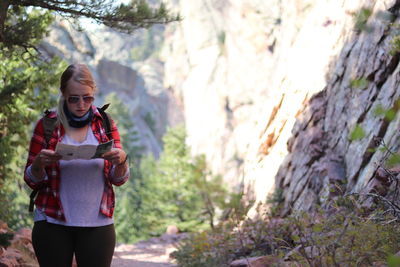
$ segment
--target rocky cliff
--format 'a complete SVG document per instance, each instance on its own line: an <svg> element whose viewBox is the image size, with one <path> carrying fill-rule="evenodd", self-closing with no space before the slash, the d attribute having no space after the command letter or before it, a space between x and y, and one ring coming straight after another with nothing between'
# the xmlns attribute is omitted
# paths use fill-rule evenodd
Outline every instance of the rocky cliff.
<svg viewBox="0 0 400 267"><path fill-rule="evenodd" d="M399 119L389 120L376 113L377 109L390 110L398 98L399 75L398 70L399 53L395 48L395 37L398 33L398 12L400 1L386 0L371 1L333 0L320 1L274 0L263 1L253 0L236 1L205 0L201 1L180 1L175 5L185 20L166 29L165 84L176 92L181 97L184 107L186 125L193 152L206 154L214 172L222 174L233 185L244 183L255 195L257 201L265 201L268 194L280 187L285 213L295 209L310 210L315 203L324 202L329 195L333 184L339 184L345 192L360 191L368 182L386 155L384 151L370 149L377 147L377 140L383 139L385 144L394 149L398 147L398 134ZM350 137L356 128L364 134L358 138Z"/></svg>

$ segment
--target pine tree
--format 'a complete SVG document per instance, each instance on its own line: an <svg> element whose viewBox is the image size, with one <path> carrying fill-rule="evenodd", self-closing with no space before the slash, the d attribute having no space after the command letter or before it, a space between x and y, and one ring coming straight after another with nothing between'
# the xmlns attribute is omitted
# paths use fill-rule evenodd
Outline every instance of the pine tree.
<svg viewBox="0 0 400 267"><path fill-rule="evenodd" d="M27 215L28 205L28 192L22 179L23 172L27 157L27 150L29 143L29 139L32 133L31 128L42 112L56 103L58 77L60 76L61 70L65 68L65 64L56 59L48 63L35 60L36 59L28 54L21 54L18 52L7 52L1 51L0 56L0 97L0 203L0 220L6 220L11 227L20 227L28 224L31 216Z"/></svg>

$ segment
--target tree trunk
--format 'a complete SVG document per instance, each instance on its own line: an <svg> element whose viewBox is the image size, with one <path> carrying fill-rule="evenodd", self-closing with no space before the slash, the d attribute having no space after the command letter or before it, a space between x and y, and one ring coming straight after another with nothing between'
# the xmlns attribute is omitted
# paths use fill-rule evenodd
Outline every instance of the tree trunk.
<svg viewBox="0 0 400 267"><path fill-rule="evenodd" d="M10 0L3 0L1 1L0 2L0 42L4 42L4 26L7 14L8 9L10 5Z"/></svg>

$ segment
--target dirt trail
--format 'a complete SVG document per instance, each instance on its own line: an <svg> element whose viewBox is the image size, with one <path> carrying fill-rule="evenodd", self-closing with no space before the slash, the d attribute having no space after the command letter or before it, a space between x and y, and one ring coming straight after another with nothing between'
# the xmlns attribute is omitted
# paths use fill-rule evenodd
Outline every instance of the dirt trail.
<svg viewBox="0 0 400 267"><path fill-rule="evenodd" d="M176 265L173 261L169 256L170 253L176 250L175 245L181 237L180 235L164 235L158 238L154 238L144 241L142 241L132 245L123 244L117 245L115 251L111 267L175 267Z"/></svg>

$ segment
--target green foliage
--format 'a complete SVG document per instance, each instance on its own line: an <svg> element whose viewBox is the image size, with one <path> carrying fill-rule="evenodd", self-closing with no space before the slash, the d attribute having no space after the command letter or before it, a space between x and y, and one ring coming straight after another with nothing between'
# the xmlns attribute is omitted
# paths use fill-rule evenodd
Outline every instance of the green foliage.
<svg viewBox="0 0 400 267"><path fill-rule="evenodd" d="M385 115L386 111L386 109L384 109L382 105L378 105L374 110L374 115L376 116L380 116Z"/></svg>
<svg viewBox="0 0 400 267"><path fill-rule="evenodd" d="M394 120L396 115L396 111L394 109L390 109L386 111L385 114L385 119L388 121L392 121Z"/></svg>
<svg viewBox="0 0 400 267"><path fill-rule="evenodd" d="M356 125L352 131L349 136L349 140L352 141L356 141L361 139L365 137L365 132L363 128L358 124L356 124Z"/></svg>
<svg viewBox="0 0 400 267"><path fill-rule="evenodd" d="M137 185L141 180L141 174L139 170L139 162L143 148L139 142L139 135L135 125L134 124L129 109L126 105L114 92L105 97L106 103L111 103L110 107L107 111L116 122L120 134L123 147L130 157L129 161L130 171L130 178L127 183L120 187L115 188L117 199L117 203L115 213L117 239L122 242L128 242L143 238L142 229L146 227L138 217L138 212L140 212L141 195L137 191L138 186Z"/></svg>
<svg viewBox="0 0 400 267"><path fill-rule="evenodd" d="M205 209L202 195L206 181L204 176L206 171L204 161L200 160L192 160L189 150L185 143L186 136L185 131L183 126L169 129L163 139L164 143L164 150L157 163L151 156L145 159L141 167L143 178L145 181L142 192L143 208L149 216L149 234L158 234L162 233L167 225L177 225L180 230L187 231L204 227L207 218L204 213Z"/></svg>
<svg viewBox="0 0 400 267"><path fill-rule="evenodd" d="M230 266L227 264L231 258L230 255L234 251L231 251L231 240L229 237L234 237L229 233L224 233L221 229L221 232L214 231L212 235L207 232L196 233L191 235L186 239L183 240L178 246L178 250L172 253L172 257L176 259L180 267L201 267L205 266L216 267ZM222 247L222 251L218 250Z"/></svg>
<svg viewBox="0 0 400 267"><path fill-rule="evenodd" d="M30 57L26 57L24 62L20 60L20 55L17 51L6 55L0 53L0 77L4 77L0 82L0 163L0 197L3 204L0 209L1 218L7 221L11 228L28 224L27 218L31 217L26 213L28 203L29 203L25 186L22 180L23 174L23 168L26 162L28 146L33 124L44 110L52 107L55 103L55 99L51 96L56 94L56 86L59 75L63 65L57 60L47 63L42 62Z"/></svg>
<svg viewBox="0 0 400 267"><path fill-rule="evenodd" d="M218 42L220 45L224 45L225 43L226 34L225 31L221 31L218 35Z"/></svg>
<svg viewBox="0 0 400 267"><path fill-rule="evenodd" d="M400 228L397 223L393 223L393 217L387 215L379 209L375 211L367 217L360 215L362 211L360 208L353 205L348 207L339 207L333 212L329 216L322 213L318 213L311 216L305 213L290 218L291 225L293 226L293 234L294 245L300 248L291 255L290 259L295 261L302 266L374 266L385 263L388 257L400 250L399 239Z"/></svg>
<svg viewBox="0 0 400 267"><path fill-rule="evenodd" d="M95 18L98 21L103 23L107 26L111 27L126 33L130 33L139 28L147 28L155 24L165 23L182 20L179 15L171 15L169 11L163 2L160 2L159 6L156 8L151 7L145 0L133 0L128 4L121 4L114 9L107 9L102 11L106 14L100 19ZM104 4L98 1L99 8Z"/></svg>
<svg viewBox="0 0 400 267"><path fill-rule="evenodd" d="M155 159L150 155L142 158L138 157L131 164L131 177L127 184L117 188L118 201L115 215L118 239L122 242L132 242L153 236L157 236L164 233L168 225L175 225L182 231L191 231L205 229L209 225L213 228L217 208L223 209L227 196L227 192L224 188L220 177L213 177L207 169L204 157L193 158L185 142L186 136L184 126L169 129L163 139L164 143L164 150L159 159ZM108 98L119 109L111 113L117 122L122 133L122 140L132 138L134 132L132 127L128 131L121 122L130 119L128 114L122 115L124 108L123 102ZM134 149L136 153L141 152Z"/></svg>
<svg viewBox="0 0 400 267"><path fill-rule="evenodd" d="M56 101L58 79L62 70L65 66L60 60L54 59L49 62L42 61L35 50L30 48L23 49L16 47L7 47L0 43L2 49L0 53L0 169L0 200L2 204L0 208L0 218L8 223L10 227L14 228L29 225L31 216L26 210L29 202L27 189L22 179L27 156L27 150L33 126L43 111L55 105ZM21 29L20 35L24 27L28 27L32 32L23 37L35 43L45 34L45 29L51 21L48 14L34 9L30 10L15 7L7 18L7 25L18 25L26 23Z"/></svg>
<svg viewBox="0 0 400 267"><path fill-rule="evenodd" d="M381 116L382 116L386 119L385 120L389 121L389 122L394 120L396 116L397 112L397 105L395 105L395 107L387 109L383 108L383 106L382 105L378 105L374 110L374 115L378 117Z"/></svg>
<svg viewBox="0 0 400 267"><path fill-rule="evenodd" d="M30 10L24 7L16 5L14 5L9 10L4 25L4 38L3 42L0 42L0 47L6 51L12 50L16 47L21 47L26 49L29 47L33 47L37 45L47 32L48 25L53 21L53 17L50 12L42 9L34 8Z"/></svg>
<svg viewBox="0 0 400 267"><path fill-rule="evenodd" d="M368 215L353 196L342 197L338 202L333 203L328 214L323 209L312 213L300 212L283 219L269 216L270 214L253 219L248 218L242 222L226 221L213 230L193 234L181 242L177 251L173 253L180 266L228 266L231 261L236 259L258 255L271 255L278 258L284 259L293 266L382 266L386 263L390 266L398 266L399 260L394 254L400 250L400 227L395 218L385 210L378 207Z"/></svg>
<svg viewBox="0 0 400 267"><path fill-rule="evenodd" d="M153 117L150 112L147 112L143 119L144 119L144 120L153 133L154 135L156 132L156 123Z"/></svg>
<svg viewBox="0 0 400 267"><path fill-rule="evenodd" d="M372 14L372 10L369 8L362 7L359 11L354 14L354 24L355 22L354 28L358 31L362 31L371 32L372 30L372 26L368 25L368 20Z"/></svg>
<svg viewBox="0 0 400 267"><path fill-rule="evenodd" d="M395 154L391 154L387 160L386 162L386 166L389 168L395 167L395 166L400 164L400 154L396 153Z"/></svg>
<svg viewBox="0 0 400 267"><path fill-rule="evenodd" d="M391 43L390 52L388 53L393 56L399 53L400 51L400 35L395 35L397 36L394 36L390 43Z"/></svg>
<svg viewBox="0 0 400 267"><path fill-rule="evenodd" d="M21 0L16 0L9 3L3 3L2 8L6 11L0 13L0 41L7 47L19 46L20 47L35 47L42 36L48 22L51 18L48 12L56 12L65 17L73 19L79 25L78 18L85 17L125 33L131 33L136 29L149 27L155 24L166 23L179 20L181 19L179 15L172 15L166 7L164 3L160 3L157 7L154 5L150 6L145 0L133 0L126 4L122 3L117 5L112 0L82 1L55 1L43 0L26 2ZM34 17L32 11L29 16L25 16L21 13L26 12L28 6L33 8L41 8L42 17L39 13ZM3 20L7 21L2 25Z"/></svg>
<svg viewBox="0 0 400 267"><path fill-rule="evenodd" d="M221 52L221 54L224 54L226 49L225 50L226 32L224 31L220 31L222 32L219 32L217 37L218 43L219 48Z"/></svg>
<svg viewBox="0 0 400 267"><path fill-rule="evenodd" d="M177 261L179 266L185 267L198 266L219 266L228 266L231 261L239 258L257 256L269 254L279 254L278 249L290 245L290 225L282 220L276 220L269 216L264 216L259 212L260 217L252 219L248 218L242 221L235 220L233 215L229 220L220 223L218 226L210 230L192 234L187 238L181 241L177 250L172 255Z"/></svg>
<svg viewBox="0 0 400 267"><path fill-rule="evenodd" d="M281 210L284 200L283 193L283 189L279 188L276 188L274 192L271 194L267 196L266 204L270 204L269 210L271 215L274 216L278 215L280 210Z"/></svg>
<svg viewBox="0 0 400 267"><path fill-rule="evenodd" d="M363 89L361 90L367 89L369 82L366 78L362 77L363 78L355 79L351 80L350 85L351 88L356 89Z"/></svg>
<svg viewBox="0 0 400 267"><path fill-rule="evenodd" d="M249 211L253 206L255 204L255 200L249 197L245 194L246 193L242 191L240 192L231 192L228 197L228 202L224 205L226 214L223 217L224 220L229 220L238 221L238 222L245 219Z"/></svg>
<svg viewBox="0 0 400 267"><path fill-rule="evenodd" d="M387 264L388 262L388 267L399 267L400 265L400 257L395 255L391 255L388 257Z"/></svg>

